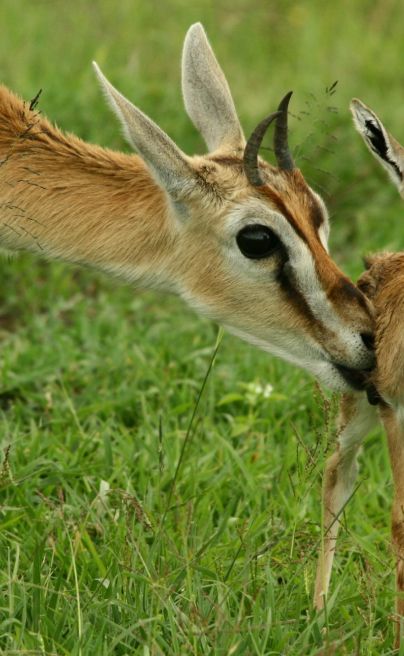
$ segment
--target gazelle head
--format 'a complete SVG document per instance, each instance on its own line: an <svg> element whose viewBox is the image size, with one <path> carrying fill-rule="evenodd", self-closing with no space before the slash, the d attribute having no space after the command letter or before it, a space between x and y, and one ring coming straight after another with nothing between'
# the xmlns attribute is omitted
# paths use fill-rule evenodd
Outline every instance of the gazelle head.
<svg viewBox="0 0 404 656"><path fill-rule="evenodd" d="M200 24L191 26L185 40L182 65L183 95L187 112L206 142L210 154L192 157L186 156L161 129L115 89L96 66L96 71L107 98L121 121L128 139L141 155L169 200L168 220L165 227L170 256L165 259L165 273L173 289L198 311L218 321L238 336L310 371L326 384L337 389L345 389L361 384L361 372L372 366L374 358L371 346L372 316L366 298L339 270L327 252L329 226L326 209L321 199L307 184L294 163L288 147L287 133L288 93L274 113L261 122L246 142L227 82ZM274 124L274 149L278 166L271 166L258 157L259 146L270 123Z"/></svg>
<svg viewBox="0 0 404 656"><path fill-rule="evenodd" d="M404 199L404 149L385 128L383 124L375 113L361 101L358 99L352 99L350 107L356 128L364 140L370 151L386 170Z"/></svg>

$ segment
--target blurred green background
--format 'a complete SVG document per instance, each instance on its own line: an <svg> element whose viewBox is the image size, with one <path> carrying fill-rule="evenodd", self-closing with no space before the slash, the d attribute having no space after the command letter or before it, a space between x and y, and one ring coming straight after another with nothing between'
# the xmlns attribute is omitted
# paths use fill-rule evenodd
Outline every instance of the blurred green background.
<svg viewBox="0 0 404 656"><path fill-rule="evenodd" d="M359 487L344 520L327 616L316 617L311 608L315 555L321 535L320 487L323 462L332 447L335 398L321 394L309 376L225 335L190 431L190 421L213 351L218 327L197 317L176 299L122 287L92 272L24 256L0 260L0 650L1 654L287 654L392 654L393 565L389 545L389 509L392 490L385 442L377 431L368 440ZM128 151L117 122L105 104L89 63L95 58L114 84L163 128L189 154L205 149L183 109L180 87L180 54L185 33L191 22L202 21L230 84L243 125L247 134L289 89L294 89L290 140L305 177L325 198L332 216L331 248L337 262L354 278L362 270L361 256L371 250L404 248L403 208L399 196L352 127L348 106L353 95L371 105L397 139L404 141L402 114L404 82L404 8L401 0L323 2L199 1L1 0L0 80L28 100L43 88L39 109L60 127L95 143ZM337 79L336 93L328 92Z"/></svg>

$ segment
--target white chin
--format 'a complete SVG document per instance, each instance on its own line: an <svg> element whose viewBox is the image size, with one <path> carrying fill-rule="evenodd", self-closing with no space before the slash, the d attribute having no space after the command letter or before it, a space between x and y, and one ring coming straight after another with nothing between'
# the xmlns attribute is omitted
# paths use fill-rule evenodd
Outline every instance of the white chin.
<svg viewBox="0 0 404 656"><path fill-rule="evenodd" d="M300 344L292 338L287 343L283 334L281 340L276 332L268 336L268 341L255 337L244 331L224 323L225 328L235 335L261 349L294 365L307 371L313 375L325 386L335 391L342 392L347 392L354 391L354 387L349 384L343 377L336 367L329 361L325 359L316 359L321 357L318 351L312 350L302 356L301 352L295 347Z"/></svg>
<svg viewBox="0 0 404 656"><path fill-rule="evenodd" d="M347 382L336 368L330 362L322 362L319 364L314 366L312 370L314 374L323 385L334 391L341 392L351 392L356 390Z"/></svg>

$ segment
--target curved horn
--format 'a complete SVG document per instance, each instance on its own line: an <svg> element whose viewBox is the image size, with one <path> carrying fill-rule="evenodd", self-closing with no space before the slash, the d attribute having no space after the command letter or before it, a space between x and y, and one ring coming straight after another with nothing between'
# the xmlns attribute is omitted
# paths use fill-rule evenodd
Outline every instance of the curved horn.
<svg viewBox="0 0 404 656"><path fill-rule="evenodd" d="M278 108L280 115L276 121L274 133L274 151L279 168L285 170L291 170L295 168L295 165L291 154L289 150L288 141L288 105L293 92L289 91L281 101Z"/></svg>
<svg viewBox="0 0 404 656"><path fill-rule="evenodd" d="M269 126L275 119L280 119L282 112L278 110L277 112L272 113L261 121L255 129L248 140L244 151L243 162L244 171L249 182L254 186L261 186L265 184L260 175L258 167L258 152L265 134Z"/></svg>

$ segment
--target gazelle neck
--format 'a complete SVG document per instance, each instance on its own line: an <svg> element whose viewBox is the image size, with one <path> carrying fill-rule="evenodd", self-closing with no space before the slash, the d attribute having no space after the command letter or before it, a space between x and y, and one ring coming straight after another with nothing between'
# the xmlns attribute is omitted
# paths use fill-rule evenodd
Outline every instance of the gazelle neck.
<svg viewBox="0 0 404 656"><path fill-rule="evenodd" d="M165 192L157 185L147 167L139 157L117 153L84 143L76 137L63 135L45 119L30 111L28 107L3 87L0 92L0 239L2 246L13 251L31 251L45 256L92 267L147 287L173 289L174 282L170 280L168 260L172 258L172 233L170 229L170 204Z"/></svg>

